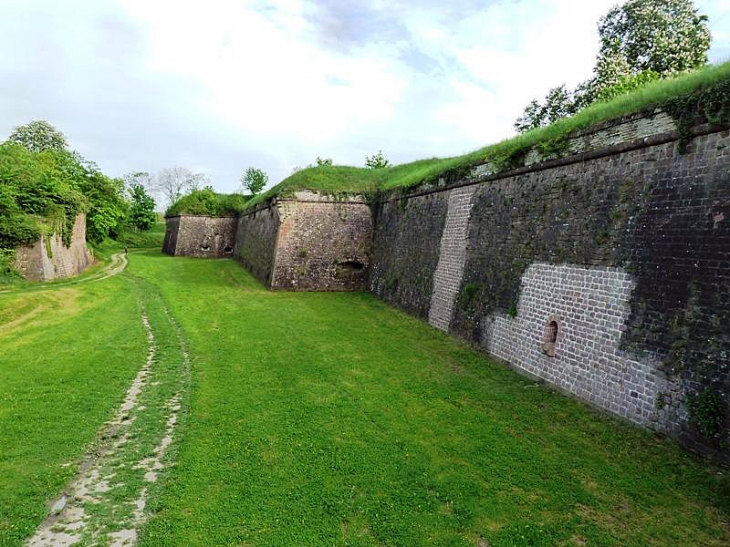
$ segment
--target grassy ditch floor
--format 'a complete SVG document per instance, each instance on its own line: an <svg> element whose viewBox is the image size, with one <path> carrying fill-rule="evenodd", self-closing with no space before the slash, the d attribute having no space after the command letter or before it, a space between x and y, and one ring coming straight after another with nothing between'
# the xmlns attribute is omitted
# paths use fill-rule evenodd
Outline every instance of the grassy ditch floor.
<svg viewBox="0 0 730 547"><path fill-rule="evenodd" d="M174 545L303 546L730 545L730 480L727 474L654 435L631 428L523 378L444 335L365 294L270 293L233 261L171 258L154 251L134 251L127 271L97 282L0 294L0 546L15 546L41 531L51 502L65 492L80 501L73 514L83 513L83 528L51 523L45 532L77 536L81 545L108 544L113 538L138 538L141 546ZM92 457L87 473L98 481L90 497L72 495L80 464ZM123 411L130 387L147 365L150 369L130 411ZM171 411L178 428L171 435Z"/></svg>
<svg viewBox="0 0 730 547"><path fill-rule="evenodd" d="M141 545L342 546L673 545L730 545L730 482L727 474L682 451L675 444L603 416L583 405L530 382L426 325L392 309L366 294L269 293L233 261L182 259L147 253L132 257L130 273L156 285L188 340L192 371L189 408L174 466L162 493L147 505L154 514L142 533Z"/></svg>
<svg viewBox="0 0 730 547"><path fill-rule="evenodd" d="M127 281L117 277L106 281L44 291L30 291L0 295L0 546L20 545L23 539L31 535L48 512L48 501L60 494L77 471L81 457L96 437L100 427L111 415L145 358L147 345L137 297Z"/></svg>

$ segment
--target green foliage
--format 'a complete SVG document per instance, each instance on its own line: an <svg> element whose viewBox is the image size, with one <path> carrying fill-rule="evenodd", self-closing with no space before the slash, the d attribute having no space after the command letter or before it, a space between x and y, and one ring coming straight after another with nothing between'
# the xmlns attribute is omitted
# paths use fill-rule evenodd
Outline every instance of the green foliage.
<svg viewBox="0 0 730 547"><path fill-rule="evenodd" d="M210 216L226 216L235 215L244 210L250 197L235 193L233 194L223 194L217 193L210 187L206 187L200 190L194 191L189 194L183 196L168 207L165 216L174 216L182 214L207 215Z"/></svg>
<svg viewBox="0 0 730 547"><path fill-rule="evenodd" d="M21 245L33 243L43 232L43 220L48 219L61 226L64 240L68 241L76 215L88 209L88 200L83 194L79 186L82 171L68 152L52 150L33 152L24 147L14 143L5 143L0 146L0 248L14 248Z"/></svg>
<svg viewBox="0 0 730 547"><path fill-rule="evenodd" d="M623 57L633 73L648 71L663 74L695 69L706 64L711 39L706 16L699 14L692 0L629 0L624 5L614 7L600 20L598 25L601 42L599 57L610 55L619 55Z"/></svg>
<svg viewBox="0 0 730 547"><path fill-rule="evenodd" d="M707 54L710 44L710 35L707 25L707 17L698 14L691 0L630 0L624 4L613 8L599 21L598 27L601 40L601 47L591 80L584 81L575 91L566 90L565 85L550 90L543 104L535 100L529 103L513 126L520 133L551 124L561 118L570 116L596 101L605 101L640 88L655 80L702 67L707 63Z"/></svg>
<svg viewBox="0 0 730 547"><path fill-rule="evenodd" d="M33 121L26 125L15 127L7 140L21 145L33 152L39 152L49 150L53 150L60 151L67 150L67 141L65 135L59 131L53 126L45 121Z"/></svg>
<svg viewBox="0 0 730 547"><path fill-rule="evenodd" d="M164 220L157 220L154 225L150 230L143 232L135 232L125 231L117 237L116 244L131 248L161 249L163 245L165 234L165 224Z"/></svg>
<svg viewBox="0 0 730 547"><path fill-rule="evenodd" d="M619 78L617 82L609 86L602 87L597 92L597 100L606 102L611 100L618 96L630 93L660 79L661 75L659 73L649 70L633 74L625 75Z"/></svg>
<svg viewBox="0 0 730 547"><path fill-rule="evenodd" d="M334 161L330 158L322 158L318 156L316 159L316 166L320 167L325 166L332 166Z"/></svg>
<svg viewBox="0 0 730 547"><path fill-rule="evenodd" d="M378 153L365 159L365 167L372 169L381 169L389 166L390 162L383 156L382 151L378 151Z"/></svg>
<svg viewBox="0 0 730 547"><path fill-rule="evenodd" d="M243 188L249 191L251 195L255 195L261 192L268 182L268 176L262 170L249 166L243 176L242 174L241 180Z"/></svg>
<svg viewBox="0 0 730 547"><path fill-rule="evenodd" d="M714 438L720 431L720 427L725 415L725 411L722 400L717 392L707 388L701 393L687 398L687 408L691 417L703 434L708 438Z"/></svg>
<svg viewBox="0 0 730 547"><path fill-rule="evenodd" d="M86 176L79 180L79 188L89 201L90 205L87 215L87 240L98 244L108 237L116 238L122 231L128 215L128 204L124 197L124 185L122 179L112 179L97 170L86 170Z"/></svg>
<svg viewBox="0 0 730 547"><path fill-rule="evenodd" d="M469 309L472 305L475 299L483 288L483 285L480 283L466 283L460 292L458 301L459 305L462 309Z"/></svg>
<svg viewBox="0 0 730 547"><path fill-rule="evenodd" d="M0 248L0 283L6 283L15 279L17 279L18 275L14 268L15 256L15 250L11 249L6 249Z"/></svg>
<svg viewBox="0 0 730 547"><path fill-rule="evenodd" d="M697 93L674 97L667 99L661 106L675 121L680 137L679 146L683 153L691 138L690 129L696 122L725 123L730 122L730 79L709 88L702 90Z"/></svg>
<svg viewBox="0 0 730 547"><path fill-rule="evenodd" d="M533 129L551 124L560 119L574 114L577 110L577 100L573 93L564 84L550 90L547 95L543 104L539 103L537 100L533 100L525 109L522 116L518 118L514 125L515 129L521 133Z"/></svg>
<svg viewBox="0 0 730 547"><path fill-rule="evenodd" d="M155 224L157 220L157 216L155 210L155 201L147 192L143 185L136 183L131 185L128 189L131 201L129 209L129 223L139 230L145 231L151 229Z"/></svg>
<svg viewBox="0 0 730 547"><path fill-rule="evenodd" d="M21 245L34 243L42 234L60 233L66 246L70 244L72 229L78 213L86 213L87 225L87 237L90 241L99 242L111 235L116 235L125 221L127 205L123 197L121 181L108 178L92 163L73 152L48 146L34 152L35 146L27 147L11 141L0 145L0 249L13 249Z"/></svg>

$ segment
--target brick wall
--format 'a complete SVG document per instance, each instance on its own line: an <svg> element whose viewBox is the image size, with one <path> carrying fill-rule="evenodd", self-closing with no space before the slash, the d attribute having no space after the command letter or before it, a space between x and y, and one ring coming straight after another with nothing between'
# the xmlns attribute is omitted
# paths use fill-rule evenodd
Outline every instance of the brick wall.
<svg viewBox="0 0 730 547"><path fill-rule="evenodd" d="M586 267L534 263L523 274L517 312L514 317L499 313L484 317L481 345L493 355L512 363L515 368L642 426L678 432L681 421L685 418L679 382L665 373L657 360L651 358L637 359L621 348L621 340L630 311L630 299L636 285L631 275L618 268ZM556 340L552 346L548 331L553 321L557 326ZM667 402L659 408L657 399Z"/></svg>
<svg viewBox="0 0 730 547"><path fill-rule="evenodd" d="M166 218L166 233L163 248L165 253L177 256L188 256L206 258L224 258L233 256L236 235L237 221L236 217L215 217L188 215Z"/></svg>
<svg viewBox="0 0 730 547"><path fill-rule="evenodd" d="M434 285L429 312L429 323L442 331L448 331L453 314L454 303L460 288L460 284L466 259L466 248L472 196L475 190L474 186L457 189L449 192L448 205L445 224L441 238L438 264L434 276Z"/></svg>
<svg viewBox="0 0 730 547"><path fill-rule="evenodd" d="M645 120L635 118L577 137L586 143L579 155L520 168L497 175L482 168L452 188L414 190L410 196L392 194L376 207L371 288L376 295L508 360L516 369L540 378L599 407L644 426L664 430L698 450L729 458L721 443L729 441L730 420L726 411L720 438L706 439L687 410L687 400L707 390L720 395L725 410L730 406L730 174L730 136L727 129L699 126L685 154L679 152L676 133L664 115ZM552 358L541 351L548 317L561 317L562 333ZM589 308L593 301L612 306L607 316L601 306Z"/></svg>
<svg viewBox="0 0 730 547"><path fill-rule="evenodd" d="M43 236L32 246L21 247L16 252L16 268L28 280L45 281L77 275L94 262L93 255L86 245L86 233L85 216L81 214L76 217L71 236L71 244L66 247L60 234L53 234L49 236Z"/></svg>
<svg viewBox="0 0 730 547"><path fill-rule="evenodd" d="M275 290L309 290L326 291L361 290L366 288L372 243L372 215L369 205L359 196L335 199L315 193L302 191L289 198L280 199L242 216L239 221L235 256L263 283Z"/></svg>

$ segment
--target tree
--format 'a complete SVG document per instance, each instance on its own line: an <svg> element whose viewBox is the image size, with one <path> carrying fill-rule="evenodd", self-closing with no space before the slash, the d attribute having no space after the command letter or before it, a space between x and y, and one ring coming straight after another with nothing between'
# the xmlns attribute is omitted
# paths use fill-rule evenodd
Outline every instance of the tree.
<svg viewBox="0 0 730 547"><path fill-rule="evenodd" d="M575 113L576 109L576 100L573 93L567 89L565 84L550 90L546 96L544 104L540 104L537 100L533 100L525 109L522 117L518 118L513 126L520 132L524 132L528 130L548 125L561 118Z"/></svg>
<svg viewBox="0 0 730 547"><path fill-rule="evenodd" d="M256 195L264 188L268 181L268 177L262 170L252 167L248 167L241 179L242 184L244 189L247 189L252 195Z"/></svg>
<svg viewBox="0 0 730 547"><path fill-rule="evenodd" d="M633 73L651 70L659 74L684 71L697 68L706 64L711 38L707 24L708 18L704 15L699 15L692 0L630 0L623 5L614 7L600 20L598 25L601 44L599 58L609 55L622 55Z"/></svg>
<svg viewBox="0 0 730 547"><path fill-rule="evenodd" d="M549 124L559 118L571 115L597 100L605 101L638 88L651 81L680 72L700 67L706 64L711 37L707 25L707 17L698 13L691 0L630 0L624 4L613 8L599 20L598 27L601 44L592 78L580 84L575 91L570 92L563 86L550 90L543 105L536 100L530 102L514 125L519 133Z"/></svg>
<svg viewBox="0 0 730 547"><path fill-rule="evenodd" d="M187 168L179 166L162 169L157 175L153 187L154 191L159 192L169 203L173 203L179 199L183 194L195 188L200 186L202 181L205 181L206 177L202 174L196 174Z"/></svg>
<svg viewBox="0 0 730 547"><path fill-rule="evenodd" d="M332 166L334 161L330 158L322 158L318 156L316 159L316 164L318 167L327 166Z"/></svg>
<svg viewBox="0 0 730 547"><path fill-rule="evenodd" d="M15 127L7 140L21 145L33 152L39 152L47 150L55 150L59 151L66 150L68 145L65 135L49 123L45 121L40 120L33 121L26 125Z"/></svg>
<svg viewBox="0 0 730 547"><path fill-rule="evenodd" d="M373 169L378 169L388 167L390 164L388 160L383 156L382 151L378 151L378 153L370 157L366 156L365 161L365 167Z"/></svg>
<svg viewBox="0 0 730 547"><path fill-rule="evenodd" d="M123 177L128 193L131 193L132 186L138 185L142 185L147 191L154 191L155 182L154 177L147 172L139 171L126 173Z"/></svg>
<svg viewBox="0 0 730 547"><path fill-rule="evenodd" d="M155 210L155 202L152 196L148 194L145 188L142 184L134 183L127 189L131 200L129 211L129 222L139 230L146 231L153 227L156 221L157 217Z"/></svg>

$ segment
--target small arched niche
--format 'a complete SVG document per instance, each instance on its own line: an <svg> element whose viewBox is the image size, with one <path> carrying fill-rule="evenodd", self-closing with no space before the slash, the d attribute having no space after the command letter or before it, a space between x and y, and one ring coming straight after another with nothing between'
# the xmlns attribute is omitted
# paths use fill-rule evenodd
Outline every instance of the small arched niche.
<svg viewBox="0 0 730 547"><path fill-rule="evenodd" d="M543 341L541 348L542 353L550 357L554 357L556 346L559 341L561 336L562 322L560 317L556 315L552 315L547 320L545 324L543 336Z"/></svg>

